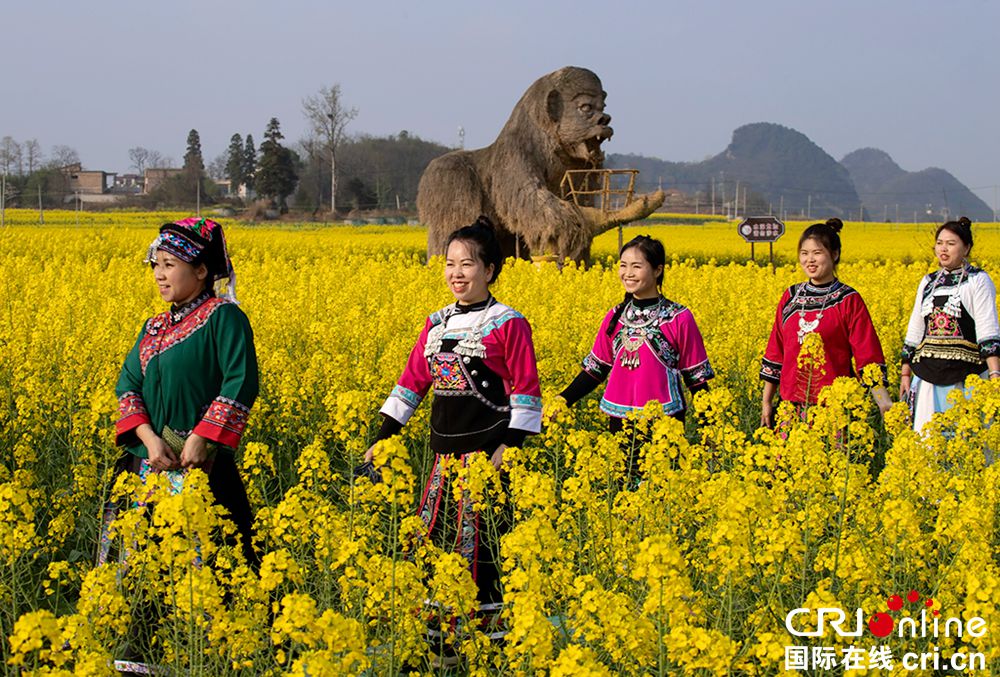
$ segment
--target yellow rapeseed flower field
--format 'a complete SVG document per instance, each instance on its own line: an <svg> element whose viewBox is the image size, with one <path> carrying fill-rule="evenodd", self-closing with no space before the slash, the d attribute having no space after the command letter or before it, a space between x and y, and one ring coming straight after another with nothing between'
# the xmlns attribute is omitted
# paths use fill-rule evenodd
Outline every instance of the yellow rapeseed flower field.
<svg viewBox="0 0 1000 677"><path fill-rule="evenodd" d="M225 220L241 303L254 328L262 384L238 460L257 518L260 572L251 571L231 541L199 471L176 497L154 478L145 486L132 477L111 485L117 373L145 318L164 309L142 257L159 224L183 214L47 212L44 226L32 211L8 211L0 242L0 620L4 670L25 675L106 675L137 626L145 626L161 663L184 675L311 675L433 673L430 645L423 639L429 620L443 628L464 662L449 674L779 674L800 654L855 675L904 670L911 654L927 675L954 654L982 661L983 671L1000 672L1000 468L987 462L1000 443L998 383L972 382L973 390L920 437L907 429L903 404L879 420L861 384L845 378L826 390L805 423L784 410L783 435L759 429L759 364L779 296L802 276L794 262L799 223L776 245L777 269L745 262L749 252L730 222L627 227L624 239L641 232L662 238L669 252L663 293L692 309L719 377L693 402L686 426L650 412L642 422L653 435L640 460L645 479L635 490L623 490L624 459L592 397L568 411L552 398L575 376L604 314L623 295L613 263L618 233L600 236L591 268L511 262L492 291L530 319L550 423L542 433L506 455L508 491L487 462L451 469L490 522L509 506L515 520L501 547L507 641L498 645L468 617L476 590L460 559L422 538L414 507L430 464L425 404L398 438L378 448L383 483L349 479L379 424L377 410L397 378L427 314L450 302L440 259L425 262L423 229L411 226L248 225ZM887 355L892 391L898 381L898 355L918 280L932 269L933 224L846 224L840 278L862 292ZM103 506L114 496L143 506L118 516L111 537L128 556L124 563L95 564ZM992 273L1000 256L997 224L979 224L973 259ZM819 608L843 610L843 630L853 631L860 610L860 635L840 635ZM817 630L814 637L792 635L785 618L799 608L796 630ZM898 632L877 635L889 618Z"/></svg>

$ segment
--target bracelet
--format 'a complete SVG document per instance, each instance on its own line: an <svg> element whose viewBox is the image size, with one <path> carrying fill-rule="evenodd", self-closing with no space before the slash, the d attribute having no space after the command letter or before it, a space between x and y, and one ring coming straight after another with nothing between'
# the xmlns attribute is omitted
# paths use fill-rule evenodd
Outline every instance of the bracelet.
<svg viewBox="0 0 1000 677"><path fill-rule="evenodd" d="M991 370L988 372L988 376L992 377L993 376L1000 376L1000 370Z"/></svg>

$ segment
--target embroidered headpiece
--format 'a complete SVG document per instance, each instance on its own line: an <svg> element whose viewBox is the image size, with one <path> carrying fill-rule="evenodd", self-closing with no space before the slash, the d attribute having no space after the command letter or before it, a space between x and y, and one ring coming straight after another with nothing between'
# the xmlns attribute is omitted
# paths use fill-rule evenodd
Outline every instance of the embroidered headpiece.
<svg viewBox="0 0 1000 677"><path fill-rule="evenodd" d="M149 246L144 263L156 262L157 251L162 250L188 263L204 263L208 270L211 282L215 285L216 295L236 303L235 287L236 278L221 224L206 218L191 217L162 225L159 234ZM220 285L216 283L223 279L227 281Z"/></svg>

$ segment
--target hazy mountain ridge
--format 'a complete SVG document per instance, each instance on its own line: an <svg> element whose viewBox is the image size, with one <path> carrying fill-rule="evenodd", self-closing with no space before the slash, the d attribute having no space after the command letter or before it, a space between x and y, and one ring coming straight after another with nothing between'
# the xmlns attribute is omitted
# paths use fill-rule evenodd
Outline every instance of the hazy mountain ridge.
<svg viewBox="0 0 1000 677"><path fill-rule="evenodd" d="M606 163L608 168L635 168L640 170L639 189L674 188L690 195L700 194L701 204L709 204L714 183L717 211L725 211L724 203L732 200L739 181L741 194L749 187L749 200L758 211L810 214L816 216L858 219L863 209L866 220L895 219L898 203L900 220L910 220L916 210L921 218L939 220L947 212L953 217L964 213L975 220L992 219L992 210L951 174L935 167L912 173L902 170L885 151L869 148L849 154L839 162L801 132L778 124L762 122L745 125L735 130L731 142L724 151L701 162L672 162L636 154L609 154ZM927 215L928 203L932 213Z"/></svg>
<svg viewBox="0 0 1000 677"><path fill-rule="evenodd" d="M886 152L873 148L862 148L847 154L840 162L848 170L869 218L874 220L897 219L906 220L933 216L935 220L946 217L953 218L964 215L974 220L993 220L993 210L948 171L933 166L913 173L898 166Z"/></svg>

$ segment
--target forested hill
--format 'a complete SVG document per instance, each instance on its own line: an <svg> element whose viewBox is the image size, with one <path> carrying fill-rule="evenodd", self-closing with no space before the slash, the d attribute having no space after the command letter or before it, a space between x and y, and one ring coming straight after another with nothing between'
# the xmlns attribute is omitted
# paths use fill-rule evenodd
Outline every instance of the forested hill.
<svg viewBox="0 0 1000 677"><path fill-rule="evenodd" d="M947 215L952 218L964 215L974 220L993 220L993 210L946 170L931 167L914 173L904 170L884 151L873 148L863 148L848 154L840 162L849 172L869 219L876 220L911 220L914 216L927 218L928 209L935 218Z"/></svg>

